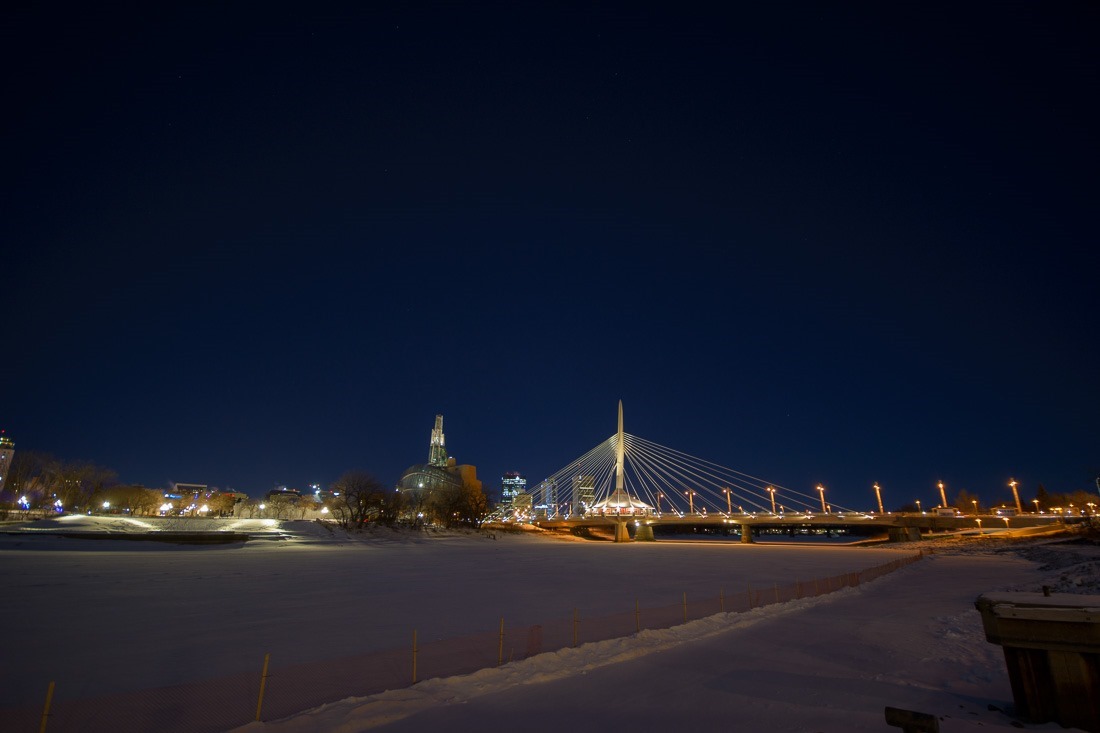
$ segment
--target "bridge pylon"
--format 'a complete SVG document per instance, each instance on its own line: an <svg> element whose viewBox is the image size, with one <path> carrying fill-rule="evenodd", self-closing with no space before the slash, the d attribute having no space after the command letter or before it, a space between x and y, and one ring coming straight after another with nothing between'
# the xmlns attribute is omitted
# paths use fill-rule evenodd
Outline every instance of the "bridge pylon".
<svg viewBox="0 0 1100 733"><path fill-rule="evenodd" d="M629 535L627 524L624 520L618 520L615 525L615 542L630 542L633 540Z"/></svg>

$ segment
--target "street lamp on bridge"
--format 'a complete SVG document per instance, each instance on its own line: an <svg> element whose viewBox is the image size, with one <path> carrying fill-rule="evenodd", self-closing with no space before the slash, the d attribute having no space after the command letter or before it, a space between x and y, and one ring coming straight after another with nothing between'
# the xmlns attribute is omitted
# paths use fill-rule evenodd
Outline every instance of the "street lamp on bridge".
<svg viewBox="0 0 1100 733"><path fill-rule="evenodd" d="M727 514L728 516L732 515L731 496L731 492L728 487L723 489L723 493L725 493L727 497Z"/></svg>
<svg viewBox="0 0 1100 733"><path fill-rule="evenodd" d="M918 511L918 512L923 514L923 511L921 506L921 502L919 499L914 501L917 507Z"/></svg>
<svg viewBox="0 0 1100 733"><path fill-rule="evenodd" d="M1013 492L1017 510L1018 513L1022 514L1022 507L1020 499L1017 488L1017 483L1014 479L1010 479L1009 484L1008 484L1012 489Z"/></svg>
<svg viewBox="0 0 1100 733"><path fill-rule="evenodd" d="M824 496L825 489L826 488L819 484L816 488L819 492L821 500L822 512L827 514L828 512Z"/></svg>
<svg viewBox="0 0 1100 733"><path fill-rule="evenodd" d="M694 514L693 503L693 497L696 492L688 490L684 493L688 496L689 502L689 514Z"/></svg>
<svg viewBox="0 0 1100 733"><path fill-rule="evenodd" d="M657 499L656 504L657 514L660 515L661 511L660 504L662 497L663 499L663 494L659 493L657 495Z"/></svg>
<svg viewBox="0 0 1100 733"><path fill-rule="evenodd" d="M942 481L938 481L938 486L941 498L941 506L946 508L948 505L946 499L944 483Z"/></svg>
<svg viewBox="0 0 1100 733"><path fill-rule="evenodd" d="M881 489L878 483L876 481L873 486L876 496L878 506L880 514L885 514L882 500L881 495Z"/></svg>
<svg viewBox="0 0 1100 733"><path fill-rule="evenodd" d="M978 513L978 504L977 500L972 500L972 503L975 515L979 514Z"/></svg>
<svg viewBox="0 0 1100 733"><path fill-rule="evenodd" d="M769 486L766 490L770 493L772 512L774 516L776 513L776 506L775 491L776 491L773 487Z"/></svg>

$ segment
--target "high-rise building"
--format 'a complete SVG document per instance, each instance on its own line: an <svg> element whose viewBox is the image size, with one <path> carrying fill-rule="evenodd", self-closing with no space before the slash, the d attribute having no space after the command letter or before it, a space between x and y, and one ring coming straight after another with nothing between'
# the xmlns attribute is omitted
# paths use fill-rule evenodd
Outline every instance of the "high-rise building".
<svg viewBox="0 0 1100 733"><path fill-rule="evenodd" d="M15 446L13 441L0 430L0 495L4 491L6 479L11 466Z"/></svg>
<svg viewBox="0 0 1100 733"><path fill-rule="evenodd" d="M444 467L447 465L447 456L443 431L443 415L435 415L435 425L432 431L431 435L429 459L428 464L433 466Z"/></svg>
<svg viewBox="0 0 1100 733"><path fill-rule="evenodd" d="M517 472L506 472L502 478L502 494L501 503L505 506L511 506L514 502L515 497L519 494L525 492L526 486L526 478Z"/></svg>
<svg viewBox="0 0 1100 733"><path fill-rule="evenodd" d="M538 492L540 497L540 503L547 508L548 515L552 516L559 513L557 505L558 501L557 494L557 486L555 480L545 480L539 484Z"/></svg>
<svg viewBox="0 0 1100 733"><path fill-rule="evenodd" d="M573 484L573 514L582 514L595 503L595 492L596 480L595 476L587 475L573 476L572 482Z"/></svg>

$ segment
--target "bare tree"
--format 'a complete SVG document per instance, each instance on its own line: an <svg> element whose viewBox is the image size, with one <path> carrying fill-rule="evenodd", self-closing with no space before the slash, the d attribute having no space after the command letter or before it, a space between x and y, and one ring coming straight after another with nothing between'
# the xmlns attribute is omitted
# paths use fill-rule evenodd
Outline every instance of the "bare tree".
<svg viewBox="0 0 1100 733"><path fill-rule="evenodd" d="M210 513L219 516L224 516L232 514L236 500L232 494L216 493L209 498L207 503Z"/></svg>
<svg viewBox="0 0 1100 733"><path fill-rule="evenodd" d="M981 502L979 497L964 489L958 493L953 506L957 509L964 512L974 512L981 509Z"/></svg>
<svg viewBox="0 0 1100 733"><path fill-rule="evenodd" d="M478 528L489 512L489 503L479 484L464 482L461 487L433 493L430 502L431 512L435 520L446 527L466 526Z"/></svg>
<svg viewBox="0 0 1100 733"><path fill-rule="evenodd" d="M266 500L266 511L269 516L275 519L282 520L288 519L295 510L295 499L290 495L276 495L269 496Z"/></svg>
<svg viewBox="0 0 1100 733"><path fill-rule="evenodd" d="M334 494L331 511L338 523L346 530L359 529L368 521L392 522L396 519L399 508L399 494L395 491L387 491L384 485L368 473L361 471L348 471L341 476L332 487Z"/></svg>

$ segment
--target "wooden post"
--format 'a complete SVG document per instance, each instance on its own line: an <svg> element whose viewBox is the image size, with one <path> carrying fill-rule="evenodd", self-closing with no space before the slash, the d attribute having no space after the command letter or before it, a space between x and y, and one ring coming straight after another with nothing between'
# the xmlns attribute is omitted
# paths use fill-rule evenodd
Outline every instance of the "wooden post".
<svg viewBox="0 0 1100 733"><path fill-rule="evenodd" d="M504 619L505 618L501 617L500 624L499 640L498 651L498 666L502 665L503 655L504 627Z"/></svg>
<svg viewBox="0 0 1100 733"><path fill-rule="evenodd" d="M418 651L417 644L417 632L414 628L413 633L412 658L412 683L416 685L417 679L417 655Z"/></svg>
<svg viewBox="0 0 1100 733"><path fill-rule="evenodd" d="M45 733L55 687L55 682L50 680L48 687L45 703L41 718L39 733Z"/></svg>
<svg viewBox="0 0 1100 733"><path fill-rule="evenodd" d="M266 680L268 676L269 663L270 659L270 653L266 653L264 659L255 718L256 721L261 721L261 716L262 706L266 685Z"/></svg>
<svg viewBox="0 0 1100 733"><path fill-rule="evenodd" d="M886 706L884 711L886 724L893 727L901 728L904 733L938 733L940 729L938 720L935 715Z"/></svg>

